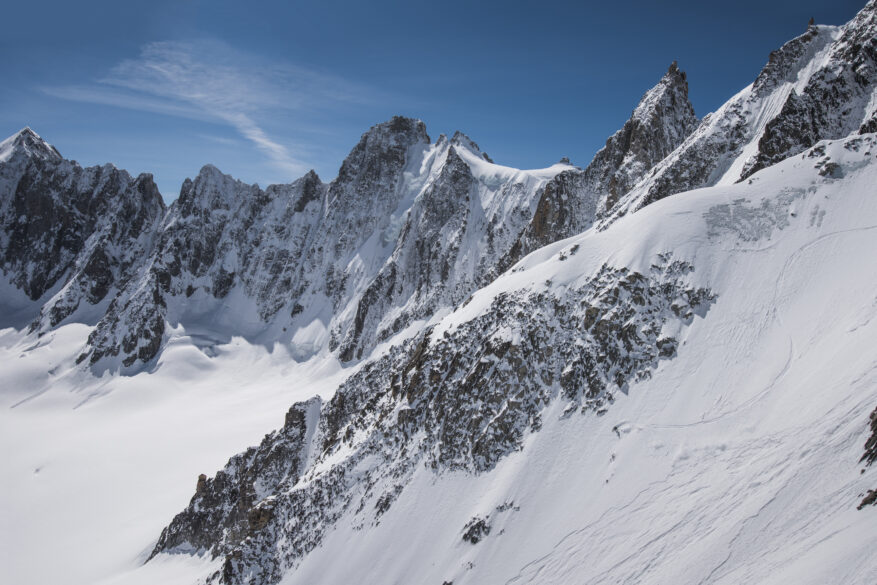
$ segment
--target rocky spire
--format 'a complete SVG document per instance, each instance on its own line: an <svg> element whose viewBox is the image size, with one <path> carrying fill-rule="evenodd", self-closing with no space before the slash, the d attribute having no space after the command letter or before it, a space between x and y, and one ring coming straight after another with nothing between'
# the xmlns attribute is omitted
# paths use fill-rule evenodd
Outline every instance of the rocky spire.
<svg viewBox="0 0 877 585"><path fill-rule="evenodd" d="M830 48L826 59L810 76L806 84L790 92L779 114L766 125L758 143L758 154L746 164L741 180L760 170L801 152L823 139L836 139L856 131L862 131L877 126L877 112L869 106L877 87L877 2L872 0L845 26ZM834 40L830 27L811 26L805 34L780 48L781 59L796 64L790 70L797 73L805 63L813 62L816 50L801 46L804 40L818 48L820 44L812 41L818 38ZM759 77L759 81L775 59L776 52L771 54L771 61ZM786 80L793 80L787 75Z"/></svg>
<svg viewBox="0 0 877 585"><path fill-rule="evenodd" d="M688 97L687 75L674 60L660 81L643 96L630 118L618 132L608 139L606 145L595 157L586 170L592 190L605 195L602 209L608 212L620 198L684 140L696 128L698 121Z"/></svg>
<svg viewBox="0 0 877 585"><path fill-rule="evenodd" d="M674 61L659 82L644 95L623 127L610 137L585 170L573 169L560 173L547 183L541 194L531 220L499 267L504 270L530 252L540 247L576 234L590 227L595 220L611 212L618 200L691 134L698 122L688 96L687 76ZM570 162L565 158L561 162Z"/></svg>

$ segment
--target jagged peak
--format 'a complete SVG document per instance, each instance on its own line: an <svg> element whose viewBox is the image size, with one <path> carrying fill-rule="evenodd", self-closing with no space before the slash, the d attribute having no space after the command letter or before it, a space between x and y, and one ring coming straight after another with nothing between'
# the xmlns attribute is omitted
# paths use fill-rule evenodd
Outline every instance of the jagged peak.
<svg viewBox="0 0 877 585"><path fill-rule="evenodd" d="M793 81L801 67L805 65L820 48L833 41L833 34L837 27L810 24L805 32L785 43L778 49L771 52L765 65L757 77L753 85L753 91L757 95L769 90L782 81Z"/></svg>
<svg viewBox="0 0 877 585"><path fill-rule="evenodd" d="M480 154L481 152L480 148L474 141L461 131L456 130L450 140L451 144L463 146L467 148Z"/></svg>
<svg viewBox="0 0 877 585"><path fill-rule="evenodd" d="M212 164L204 164L194 180L188 178L184 180L176 205L186 207L193 205L195 201L201 201L194 206L203 208L222 207L228 206L228 202L218 205L220 201L228 200L243 191L262 192L257 184L249 185L221 171Z"/></svg>
<svg viewBox="0 0 877 585"><path fill-rule="evenodd" d="M418 119L401 116L394 116L390 120L373 126L361 136L360 140L347 156L340 167L338 175L331 188L336 191L345 189L347 185L362 181L374 187L376 183L388 180L400 171L407 157L407 150L417 145L427 146L431 143L424 122Z"/></svg>
<svg viewBox="0 0 877 585"><path fill-rule="evenodd" d="M690 110L691 114L695 114L688 98L688 91L687 74L678 67L678 62L674 60L669 67L667 71L658 83L645 93L632 114L632 118L643 119L654 115L657 108L661 105L669 101L675 105Z"/></svg>
<svg viewBox="0 0 877 585"><path fill-rule="evenodd" d="M304 210L308 203L319 199L323 189L324 185L315 170L311 169L304 175L296 180L290 185L291 189L287 190L294 194L295 199L293 205L294 212L300 212ZM276 186L270 186L267 191L273 191Z"/></svg>
<svg viewBox="0 0 877 585"><path fill-rule="evenodd" d="M13 154L13 152L20 152L24 153L28 156L51 160L60 160L63 158L57 149L42 138L28 126L26 126L18 132L0 143L0 160L4 160Z"/></svg>
<svg viewBox="0 0 877 585"><path fill-rule="evenodd" d="M195 183L201 182L205 182L213 180L228 179L234 180L231 176L224 173L213 164L208 163L208 164L203 165L195 179Z"/></svg>
<svg viewBox="0 0 877 585"><path fill-rule="evenodd" d="M679 69L678 65L678 61L674 60L669 67L665 77L669 77L671 78L676 76L681 75L682 80L686 80L687 76L685 72Z"/></svg>
<svg viewBox="0 0 877 585"><path fill-rule="evenodd" d="M322 182L318 174L314 169L311 169L300 178L299 180Z"/></svg>
<svg viewBox="0 0 877 585"><path fill-rule="evenodd" d="M485 153L481 150L478 144L461 131L457 130L455 132L450 140L450 144L462 147L466 149L487 161L493 163L492 159Z"/></svg>
<svg viewBox="0 0 877 585"><path fill-rule="evenodd" d="M459 165L463 165L467 168L469 168L464 159L460 156L455 147L460 145L451 144L448 149L446 159L445 168L452 166Z"/></svg>
<svg viewBox="0 0 877 585"><path fill-rule="evenodd" d="M376 137L388 137L398 142L411 142L411 144L423 141L427 143L431 142L427 133L425 123L419 119L410 117L395 115L390 120L372 126L367 132L362 135L363 140Z"/></svg>
<svg viewBox="0 0 877 585"><path fill-rule="evenodd" d="M135 188L144 198L154 201L163 211L167 207L161 194L154 180L154 177L152 173L140 173L135 180Z"/></svg>

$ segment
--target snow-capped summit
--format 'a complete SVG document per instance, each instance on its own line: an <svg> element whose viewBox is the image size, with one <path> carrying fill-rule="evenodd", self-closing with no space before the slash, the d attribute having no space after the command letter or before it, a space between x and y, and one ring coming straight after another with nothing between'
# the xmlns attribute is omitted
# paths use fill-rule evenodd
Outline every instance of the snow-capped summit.
<svg viewBox="0 0 877 585"><path fill-rule="evenodd" d="M29 157L36 157L48 160L58 161L63 158L56 148L44 140L29 127L25 127L17 133L0 142L0 162L7 162L14 152L18 151Z"/></svg>
<svg viewBox="0 0 877 585"><path fill-rule="evenodd" d="M151 231L131 251L119 246L126 258L124 279L113 279L114 301L104 308L96 306L111 289L103 284L80 300L80 285L62 287L63 294L33 317L35 329L46 331L82 308L81 318L94 327L80 358L100 368L130 368L154 359L179 328L199 331L199 338L225 339L230 335L289 344L302 359L327 347L345 361L363 359L377 345L434 313L454 307L534 249L588 228L617 185L627 185L647 170L688 131L693 119L684 73L673 65L658 85L645 95L629 120L584 172L563 162L545 169L524 171L495 164L472 139L459 131L432 144L422 120L398 116L367 130L342 163L336 179L326 185L312 172L289 185L249 186L209 165L183 184L178 199L165 211L156 207L148 223ZM68 265L60 262L52 283L72 276ZM103 172L124 173L108 166Z"/></svg>
<svg viewBox="0 0 877 585"><path fill-rule="evenodd" d="M481 150L478 144L461 131L457 130L453 135L450 141L452 145L460 146L481 157L485 160L492 163L493 162L489 156Z"/></svg>

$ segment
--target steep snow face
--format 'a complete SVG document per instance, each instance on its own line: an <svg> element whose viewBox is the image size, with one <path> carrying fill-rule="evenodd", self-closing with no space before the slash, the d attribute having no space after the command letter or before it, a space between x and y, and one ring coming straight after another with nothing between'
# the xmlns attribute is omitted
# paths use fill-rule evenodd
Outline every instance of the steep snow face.
<svg viewBox="0 0 877 585"><path fill-rule="evenodd" d="M294 405L283 427L200 485L190 504L162 534L150 564L175 553L219 555L222 563L208 567L222 583L392 582L433 583L715 582L820 583L839 573L844 583L872 583L877 563L870 553L877 541L868 506L856 511L876 472L859 468L875 401L874 360L856 349L877 341L871 248L877 233L877 136L869 134L825 143L752 176L750 183L710 188L662 201L599 232L593 230L537 251L477 293L467 303L352 376L328 402Z"/></svg>
<svg viewBox="0 0 877 585"><path fill-rule="evenodd" d="M95 323L104 308L94 306L110 298L131 278L142 259L151 252L154 234L164 212L164 205L151 176L145 173L134 179L127 173L109 165L84 169L74 162L64 160L56 149L27 128L0 144L0 265L7 281L32 301L30 310L15 311L13 307L29 306L10 289L0 301L5 308L4 317L13 320L2 325L19 327L32 320L32 329L46 331L77 313L76 319Z"/></svg>
<svg viewBox="0 0 877 585"><path fill-rule="evenodd" d="M752 85L746 88L716 112L707 116L692 135L626 195L613 212L600 221L603 227L622 216L669 195L691 189L746 179L755 172L802 151L823 139L838 139L860 130L865 132L877 130L874 120L877 81L877 4L871 0L849 23L841 27L811 25L806 32L770 55L769 61Z"/></svg>
<svg viewBox="0 0 877 585"><path fill-rule="evenodd" d="M874 97L877 90L877 3L872 1L849 23L844 26L836 42L832 46L824 62L809 78L805 86L792 90L778 115L767 124L758 144L758 154L747 162L742 178L808 148L821 139L833 139L846 136L860 129L873 132L877 129L869 126L875 124Z"/></svg>

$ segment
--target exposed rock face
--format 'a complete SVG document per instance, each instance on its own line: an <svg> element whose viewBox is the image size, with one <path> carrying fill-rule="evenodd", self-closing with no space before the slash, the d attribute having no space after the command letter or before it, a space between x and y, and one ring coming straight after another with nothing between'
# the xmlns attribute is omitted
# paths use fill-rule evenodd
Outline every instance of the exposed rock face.
<svg viewBox="0 0 877 585"><path fill-rule="evenodd" d="M164 532L154 552L199 550L225 556L224 569L217 576L222 583L274 583L314 547L342 516L351 515L355 524L375 524L402 492L416 466L477 472L490 470L506 455L521 448L526 435L540 428L544 410L552 401L563 400L566 415L602 413L631 382L649 377L660 360L673 359L678 341L661 332L687 326L696 314L705 315L715 297L709 290L687 286L686 277L692 269L688 263L660 254L647 275L605 265L583 285L575 290L505 293L498 295L486 313L440 336L427 331L355 373L321 409L315 431L305 422L319 405L313 402L295 405L283 429L267 437L260 446L232 459ZM471 535L474 543L484 531L479 529Z"/></svg>
<svg viewBox="0 0 877 585"><path fill-rule="evenodd" d="M877 408L870 414L870 426L871 434L865 444L864 453L860 461L870 465L877 459Z"/></svg>
<svg viewBox="0 0 877 585"><path fill-rule="evenodd" d="M864 453L860 460L868 466L872 465L877 458L877 407L870 415L870 428L871 434L864 446ZM872 505L877 505L877 489L869 490L868 491L857 507L860 511L867 506Z"/></svg>
<svg viewBox="0 0 877 585"><path fill-rule="evenodd" d="M464 541L474 545L490 534L492 528L487 518L480 518L476 517L471 520L464 528L462 539Z"/></svg>
<svg viewBox="0 0 877 585"><path fill-rule="evenodd" d="M309 401L294 405L287 414L284 426L279 430L266 436L260 445L232 458L224 470L209 480L205 475L199 477L198 486L187 511L179 516L163 531L152 556L162 549L184 547L221 554L219 544L226 539L233 541L243 540L265 527L272 516L273 504L269 495L280 489L288 488L295 484L303 471L306 463L308 446L313 435L321 404L317 397Z"/></svg>
<svg viewBox="0 0 877 585"><path fill-rule="evenodd" d="M500 266L506 269L527 254L540 247L582 232L614 210L620 198L639 182L662 160L681 144L697 126L698 121L688 97L687 75L674 62L660 81L643 96L629 119L620 130L610 137L585 170L571 170L557 175L542 192L532 219Z"/></svg>
<svg viewBox="0 0 877 585"><path fill-rule="evenodd" d="M769 60L752 85L746 88L716 112L705 117L699 127L672 153L657 165L651 173L624 195L611 213L600 219L599 226L604 227L624 215L670 195L688 190L746 179L759 170L805 150L820 140L841 138L855 131L867 132L877 128L874 123L875 59L877 24L877 4L871 0L854 19L842 27L810 25L805 33L771 53Z"/></svg>
<svg viewBox="0 0 877 585"><path fill-rule="evenodd" d="M209 165L183 184L179 197L166 211L148 174L136 180L110 166L83 171L33 135L21 134L21 164L0 163L10 193L3 200L10 241L3 248L9 266L25 257L38 263L38 271L15 267L13 282L35 300L56 284L61 290L34 324L44 329L56 325L82 305L108 301L90 313L87 322L96 324L79 359L100 369L135 368L156 358L169 334L168 326L183 325L215 343L234 335L288 340L304 358L327 345L345 361L362 359L380 342L444 308L453 308L535 248L586 230L606 200L636 181L695 125L684 75L674 65L655 88L647 93L624 128L613 136L585 172L563 163L538 171L519 171L495 165L476 143L460 132L431 144L423 122L398 116L367 131L339 169L338 178L327 186L312 172L290 184L262 188L237 181ZM76 182L60 209L49 194L73 174ZM299 343L295 333L303 328L324 332ZM36 260L22 251L36 246L45 251ZM38 171L47 165L62 172ZM53 241L36 242L34 234ZM15 171L22 164L32 171ZM89 199L79 193L90 188Z"/></svg>
<svg viewBox="0 0 877 585"><path fill-rule="evenodd" d="M186 306L188 300L200 302L202 312L213 311L234 287L241 287L250 301L250 310L266 321L289 303L292 287L307 243L321 211L323 187L315 173L311 173L289 185L271 186L265 190L236 181L211 166L205 166L194 181L186 181L177 200L170 208L157 232L153 254L139 274L116 298L89 338L90 354L85 354L93 364L105 357L122 355L124 366L151 360L161 348L166 322L179 323L189 317L196 320L200 317Z"/></svg>
<svg viewBox="0 0 877 585"><path fill-rule="evenodd" d="M475 180L468 165L460 157L453 146L449 146L444 163L434 183L424 191L411 208L392 256L365 291L358 302L352 331L345 341L340 354L342 361L362 357L364 335L372 335L379 340L399 331L412 319L430 316L435 310L435 305L443 299L453 304L460 301L459 296L469 293L475 282L459 291L448 290L462 239L470 217L471 200L478 195L474 191ZM381 321L391 306L406 305L410 300L413 307L382 331Z"/></svg>
<svg viewBox="0 0 877 585"><path fill-rule="evenodd" d="M35 301L52 292L32 326L43 330L56 326L83 305L95 305L107 298L111 290L118 290L132 277L143 257L150 253L156 228L164 212L164 206L151 175L144 174L134 179L127 173L111 166L83 168L74 162L64 160L59 153L28 128L0 144L0 265L8 280Z"/></svg>
<svg viewBox="0 0 877 585"><path fill-rule="evenodd" d="M611 137L586 170L591 189L604 195L601 207L601 214L612 211L621 196L625 194L656 165L680 145L696 128L698 121L688 98L687 76L673 62L660 82L643 97L631 117L619 131Z"/></svg>
<svg viewBox="0 0 877 585"><path fill-rule="evenodd" d="M589 192L588 174L576 169L560 173L549 182L542 191L532 218L503 261L502 268L507 269L530 252L543 246L584 231L592 224L597 211L598 195Z"/></svg>
<svg viewBox="0 0 877 585"><path fill-rule="evenodd" d="M869 103L877 85L877 6L872 2L849 23L831 49L826 62L808 81L800 92L792 90L779 114L768 123L758 145L758 153L741 177L745 178L759 170L803 151L823 139L836 139L846 136L860 128L865 128L874 117L873 105ZM805 36L817 36L816 27L811 27Z"/></svg>

